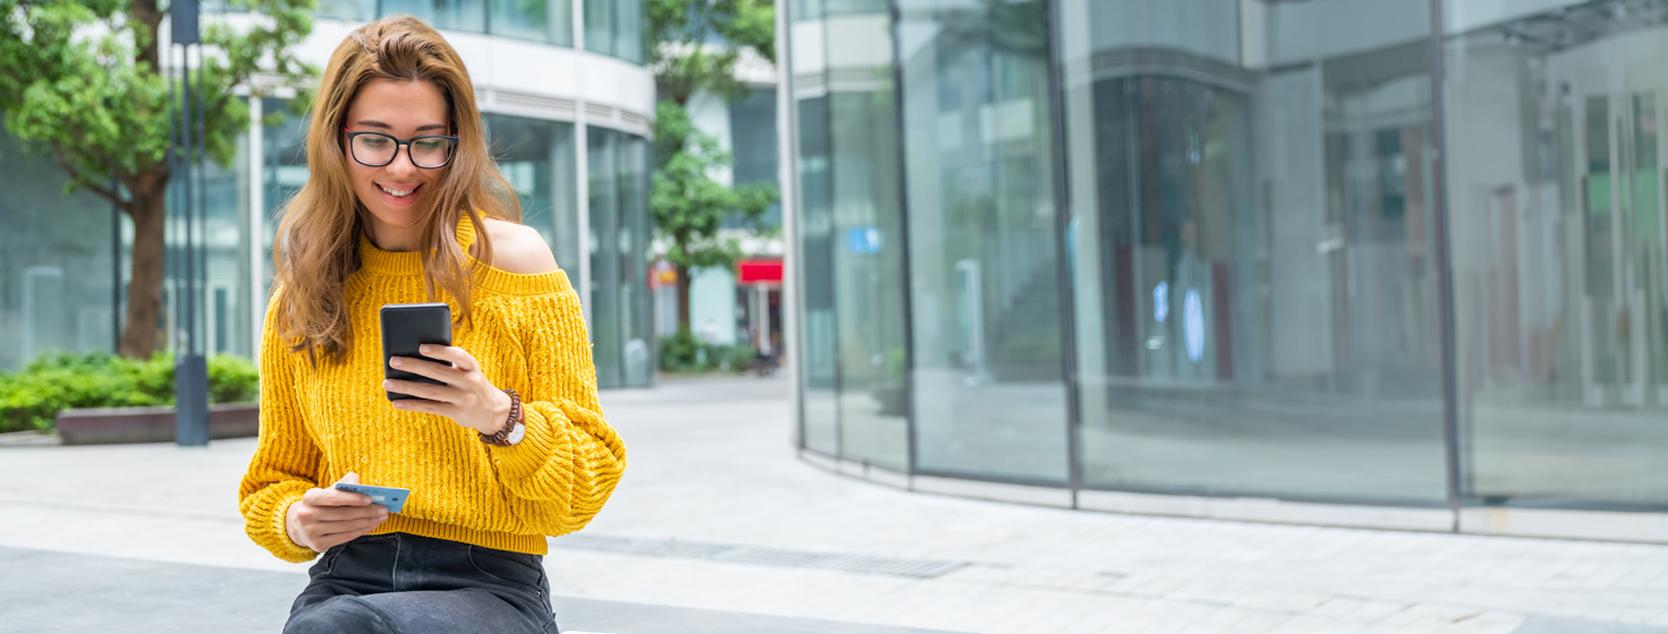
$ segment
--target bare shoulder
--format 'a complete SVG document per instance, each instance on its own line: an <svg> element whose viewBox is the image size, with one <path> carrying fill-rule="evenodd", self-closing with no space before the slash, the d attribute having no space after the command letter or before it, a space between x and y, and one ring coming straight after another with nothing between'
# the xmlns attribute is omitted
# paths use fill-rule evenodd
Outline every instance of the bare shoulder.
<svg viewBox="0 0 1668 634"><path fill-rule="evenodd" d="M492 266L512 273L527 274L540 274L556 271L558 266L553 253L541 234L533 227L495 218L485 218L486 229L494 250Z"/></svg>

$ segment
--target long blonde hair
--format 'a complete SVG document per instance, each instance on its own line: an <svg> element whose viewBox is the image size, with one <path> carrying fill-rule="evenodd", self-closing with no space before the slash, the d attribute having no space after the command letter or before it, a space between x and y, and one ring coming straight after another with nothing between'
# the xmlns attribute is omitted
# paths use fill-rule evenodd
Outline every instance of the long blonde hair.
<svg viewBox="0 0 1668 634"><path fill-rule="evenodd" d="M453 229L466 214L482 247L481 260L491 262L492 247L485 231L483 215L521 222L520 201L491 158L472 82L459 55L436 30L414 17L395 14L363 26L346 37L330 57L313 105L306 143L309 178L297 194L284 205L274 248L275 288L283 287L277 331L286 341L300 339L290 349L304 352L315 365L317 349L333 362L343 360L353 341L344 292L347 276L359 268L358 237L365 229L370 212L358 201L351 184L340 135L349 107L362 86L375 79L430 81L446 96L452 133L459 138L454 154L432 195L433 204L423 229L425 288L430 301L435 301L437 286L456 299L461 313L453 318L470 323L470 271L465 270L466 257Z"/></svg>

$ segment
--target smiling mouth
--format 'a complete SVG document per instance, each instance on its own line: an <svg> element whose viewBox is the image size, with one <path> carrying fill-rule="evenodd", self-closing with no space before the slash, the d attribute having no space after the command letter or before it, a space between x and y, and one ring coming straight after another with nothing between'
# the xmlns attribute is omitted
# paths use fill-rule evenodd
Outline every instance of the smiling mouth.
<svg viewBox="0 0 1668 634"><path fill-rule="evenodd" d="M422 186L421 184L402 189L396 189L385 186L379 183L374 183L379 190L388 195L397 198L407 198L414 195Z"/></svg>

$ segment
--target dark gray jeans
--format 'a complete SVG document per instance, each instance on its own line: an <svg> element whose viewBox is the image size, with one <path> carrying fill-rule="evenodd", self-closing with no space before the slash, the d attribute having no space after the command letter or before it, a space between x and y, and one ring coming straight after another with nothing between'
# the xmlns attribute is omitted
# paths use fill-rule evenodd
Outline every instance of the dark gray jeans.
<svg viewBox="0 0 1668 634"><path fill-rule="evenodd" d="M405 633L418 632L497 632L558 633L541 556L517 553L403 533L364 536L325 551L310 570L311 582L296 599L284 630L286 634L337 632Z"/></svg>

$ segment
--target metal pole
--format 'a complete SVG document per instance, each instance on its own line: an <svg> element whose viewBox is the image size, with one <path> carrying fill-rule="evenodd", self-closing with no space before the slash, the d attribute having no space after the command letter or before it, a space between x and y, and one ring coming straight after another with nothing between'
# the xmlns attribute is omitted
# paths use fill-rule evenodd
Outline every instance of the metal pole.
<svg viewBox="0 0 1668 634"><path fill-rule="evenodd" d="M1452 530L1458 533L1461 529L1462 496L1466 493L1462 483L1463 478L1456 348L1456 333L1450 227L1444 174L1446 143L1444 122L1444 44L1442 0L1430 0L1431 38L1431 70L1432 128L1436 153L1433 159L1432 179L1435 226L1438 304L1440 327L1440 371L1442 383L1444 436L1447 489L1447 501L1453 517Z"/></svg>
<svg viewBox="0 0 1668 634"><path fill-rule="evenodd" d="M1070 229L1073 214L1078 212L1071 197L1069 142L1064 128L1067 124L1063 65L1066 61L1061 49L1060 6L1059 0L1051 0L1046 3L1045 19L1048 33L1047 60L1051 123L1049 132L1055 169L1054 185L1056 201L1054 240L1057 268L1062 340L1061 368L1067 403L1065 416L1067 483L1071 493L1072 507L1077 509L1079 492L1082 488L1081 441L1081 379L1079 371L1074 275L1075 264L1070 257L1072 250Z"/></svg>
<svg viewBox="0 0 1668 634"><path fill-rule="evenodd" d="M175 373L176 445L198 447L207 445L209 437L207 414L207 382L205 361L197 352L195 330L195 261L194 248L195 232L192 227L198 188L194 181L198 175L197 164L201 161L196 148L202 137L193 131L200 123L200 110L194 102L201 90L193 91L191 81L190 43L181 45L182 63L180 67L181 89L181 146L176 155L182 159L174 176L182 179L180 205L183 211L184 235L184 273L176 282L176 290L181 296L179 304L183 312L182 338L175 351Z"/></svg>
<svg viewBox="0 0 1668 634"><path fill-rule="evenodd" d="M122 323L122 294L121 290L122 282L120 274L121 268L121 210L119 205L112 203L112 302L113 352L120 355L120 347ZM119 193L119 186L117 178L112 174L110 182L111 191Z"/></svg>
<svg viewBox="0 0 1668 634"><path fill-rule="evenodd" d="M191 357L195 351L195 306L194 287L195 275L193 221L196 192L196 166L200 159L197 152L196 117L196 100L200 97L193 88L189 45L184 45L186 63L183 76L185 100L185 186L186 192L182 201L184 242L182 246L184 267L182 298L185 311L183 317L184 331L183 351L184 357Z"/></svg>

